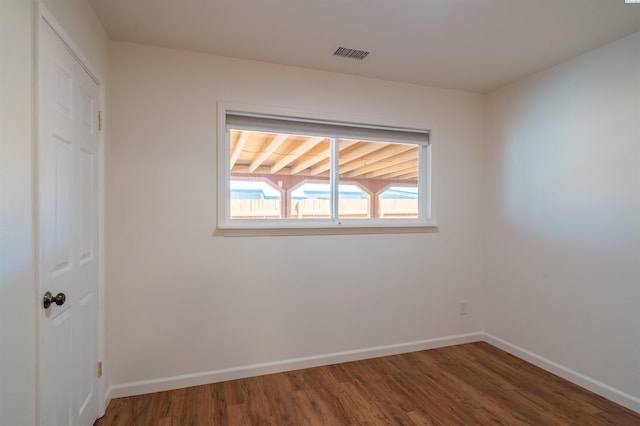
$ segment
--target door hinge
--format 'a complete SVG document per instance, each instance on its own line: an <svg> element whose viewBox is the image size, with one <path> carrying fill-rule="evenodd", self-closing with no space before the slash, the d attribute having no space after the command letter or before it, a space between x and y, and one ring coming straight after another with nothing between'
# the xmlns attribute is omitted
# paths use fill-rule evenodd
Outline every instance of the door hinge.
<svg viewBox="0 0 640 426"><path fill-rule="evenodd" d="M97 367L97 376L98 378L102 377L102 362L98 362Z"/></svg>
<svg viewBox="0 0 640 426"><path fill-rule="evenodd" d="M98 113L98 130L101 131L103 126L102 123L102 113L100 110Z"/></svg>

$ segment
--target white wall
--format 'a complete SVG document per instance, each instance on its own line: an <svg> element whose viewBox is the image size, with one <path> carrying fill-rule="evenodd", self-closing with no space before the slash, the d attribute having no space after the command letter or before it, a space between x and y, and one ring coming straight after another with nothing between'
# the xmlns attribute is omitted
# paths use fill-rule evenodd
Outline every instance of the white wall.
<svg viewBox="0 0 640 426"><path fill-rule="evenodd" d="M109 39L102 25L87 0L42 0L42 4L50 11L58 23L71 38L76 45L82 52L92 67L99 72L102 78L108 80L109 61L108 54Z"/></svg>
<svg viewBox="0 0 640 426"><path fill-rule="evenodd" d="M32 50L32 14L35 7L31 2L22 0L1 0L0 5L0 300L0 388L0 425L35 425L35 402L36 388L35 365L35 331L36 305L32 237L32 201L31 196L32 174Z"/></svg>
<svg viewBox="0 0 640 426"><path fill-rule="evenodd" d="M108 300L109 310L108 331L113 384L122 389L113 396L144 390L127 386L133 382L232 368L477 332L481 331L481 283L483 96L200 54L112 42L112 147L108 169L110 249ZM214 237L216 218L216 103L221 100L257 104L328 114L363 122L433 129L434 203L441 232L433 234L266 237ZM458 316L458 300L469 302L469 316Z"/></svg>
<svg viewBox="0 0 640 426"><path fill-rule="evenodd" d="M489 94L487 99L486 208L487 286L485 320L486 332L522 349L558 364L567 376L640 411L640 143L640 32L631 36L578 57Z"/></svg>

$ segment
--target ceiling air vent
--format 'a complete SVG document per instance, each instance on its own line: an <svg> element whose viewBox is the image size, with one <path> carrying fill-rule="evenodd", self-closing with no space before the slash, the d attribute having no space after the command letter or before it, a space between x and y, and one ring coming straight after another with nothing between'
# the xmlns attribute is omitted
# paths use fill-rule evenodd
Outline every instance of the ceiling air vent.
<svg viewBox="0 0 640 426"><path fill-rule="evenodd" d="M337 56L354 59L361 60L365 59L370 53L366 51L354 49L343 47L338 47L333 54L333 56Z"/></svg>

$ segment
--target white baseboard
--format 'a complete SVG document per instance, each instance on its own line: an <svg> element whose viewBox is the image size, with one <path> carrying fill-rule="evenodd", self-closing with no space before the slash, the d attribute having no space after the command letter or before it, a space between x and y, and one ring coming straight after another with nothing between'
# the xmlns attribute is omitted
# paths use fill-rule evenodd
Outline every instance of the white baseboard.
<svg viewBox="0 0 640 426"><path fill-rule="evenodd" d="M104 402L105 412L106 410L106 409L109 405L110 402L113 397L112 395L112 391L113 387L111 386L110 386L105 393L104 398ZM100 413L101 416L105 414L106 413Z"/></svg>
<svg viewBox="0 0 640 426"><path fill-rule="evenodd" d="M320 366L360 360L378 357L431 349L473 342L482 341L484 337L483 333L470 333L425 340L328 354L257 364L163 378L119 384L109 387L105 397L109 399L158 392L175 389L249 377Z"/></svg>
<svg viewBox="0 0 640 426"><path fill-rule="evenodd" d="M571 382L634 411L640 413L640 399L605 384L554 362L541 356L487 333L482 333L484 341L528 362Z"/></svg>

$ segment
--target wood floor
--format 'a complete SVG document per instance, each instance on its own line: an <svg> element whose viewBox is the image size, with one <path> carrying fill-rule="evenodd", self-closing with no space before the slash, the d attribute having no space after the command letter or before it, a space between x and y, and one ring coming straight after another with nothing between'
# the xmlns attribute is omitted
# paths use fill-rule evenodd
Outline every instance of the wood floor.
<svg viewBox="0 0 640 426"><path fill-rule="evenodd" d="M640 415L611 402L483 342L431 350L237 380L146 395L112 400L104 417L96 422L96 426L276 425L542 425L640 425Z"/></svg>

